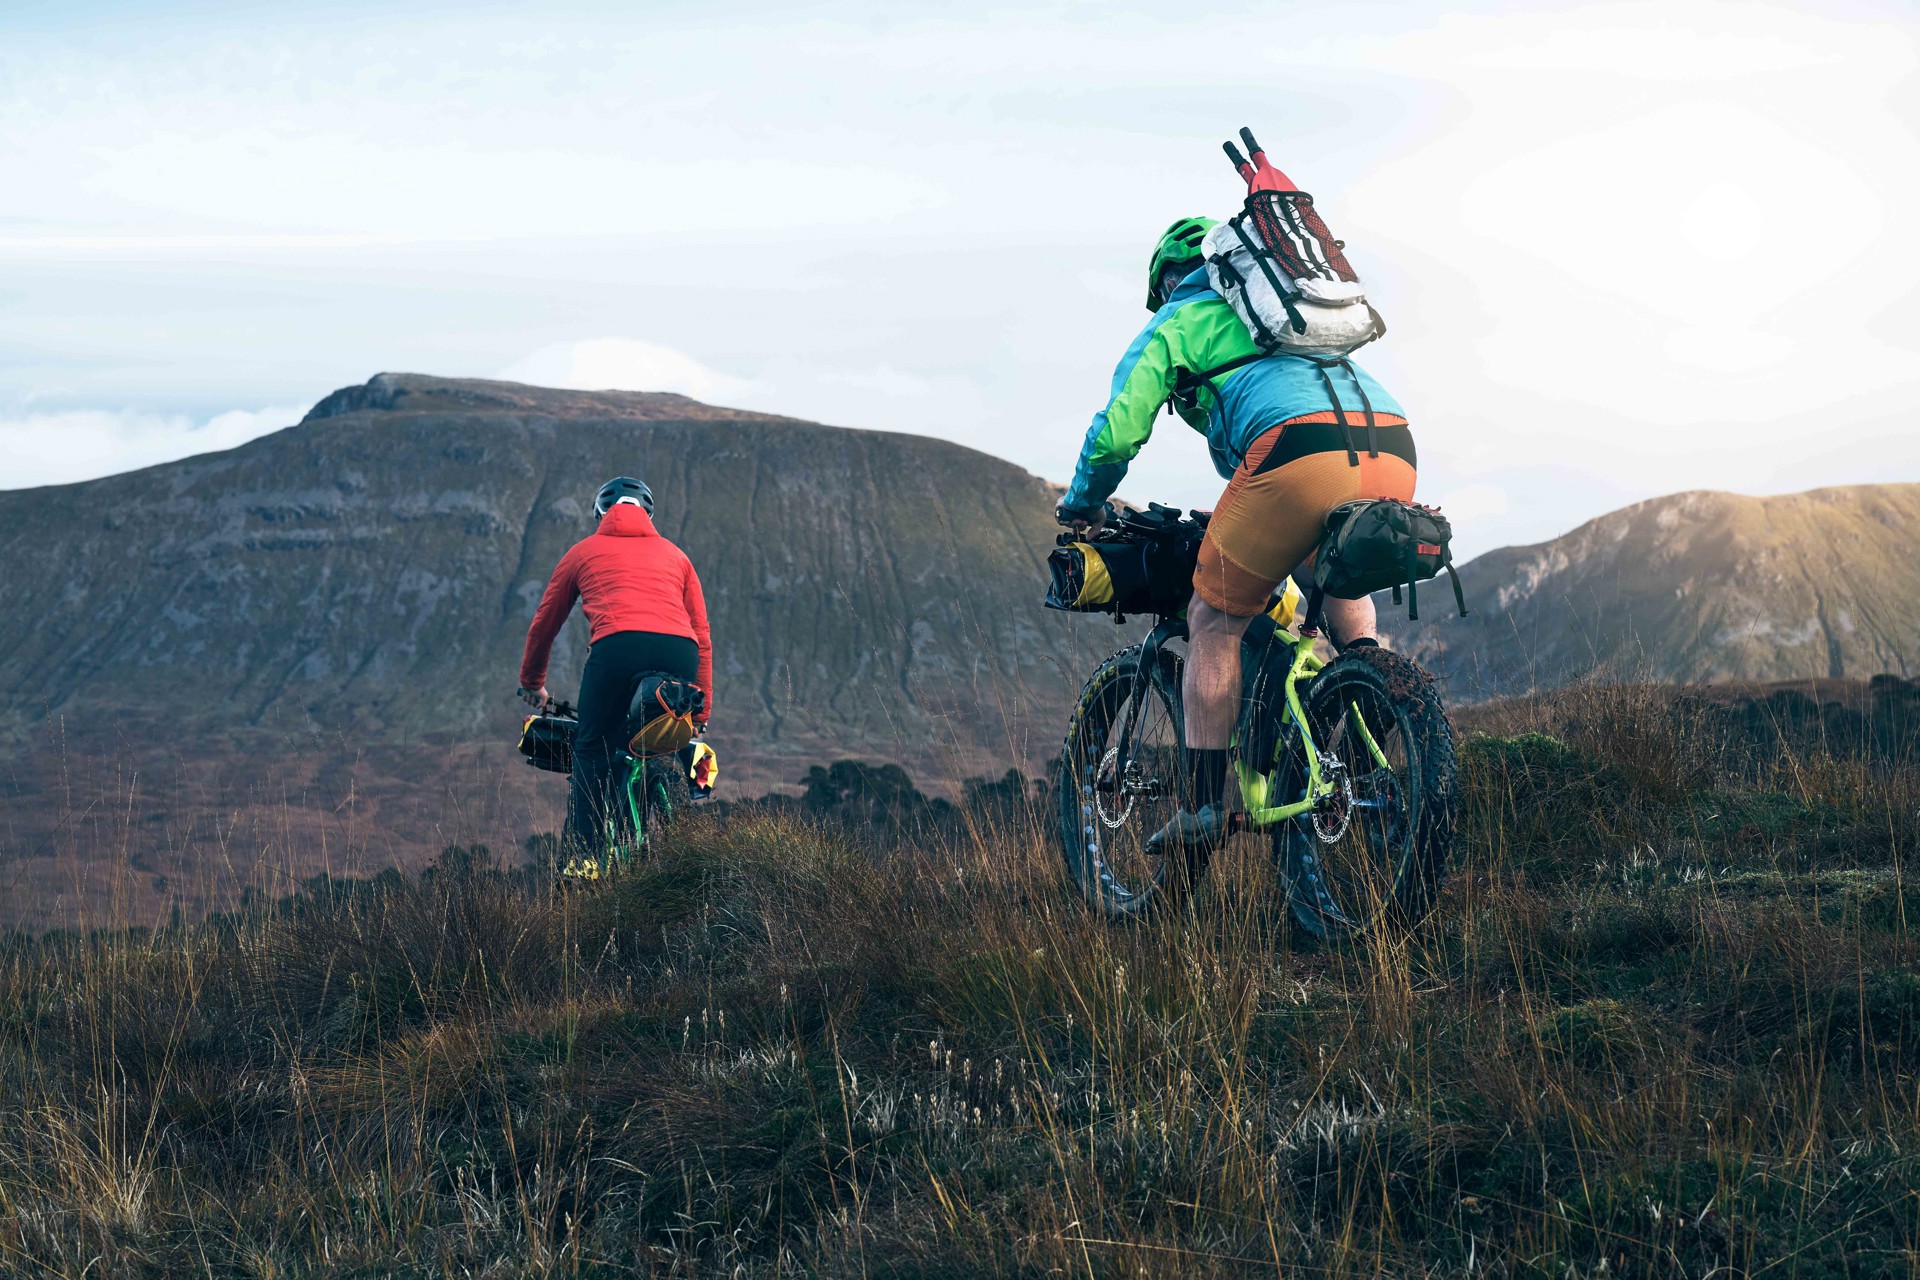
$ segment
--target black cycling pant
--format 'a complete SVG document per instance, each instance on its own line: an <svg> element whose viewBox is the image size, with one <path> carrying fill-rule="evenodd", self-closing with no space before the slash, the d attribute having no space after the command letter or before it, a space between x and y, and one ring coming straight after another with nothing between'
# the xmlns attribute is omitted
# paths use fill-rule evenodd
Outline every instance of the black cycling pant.
<svg viewBox="0 0 1920 1280"><path fill-rule="evenodd" d="M659 671L690 681L698 678L699 646L689 637L641 631L611 633L592 644L584 669L577 701L579 720L575 733L566 838L568 856L598 856L604 847L607 818L624 780L611 777L613 760L625 747L627 718L633 690L640 676Z"/></svg>

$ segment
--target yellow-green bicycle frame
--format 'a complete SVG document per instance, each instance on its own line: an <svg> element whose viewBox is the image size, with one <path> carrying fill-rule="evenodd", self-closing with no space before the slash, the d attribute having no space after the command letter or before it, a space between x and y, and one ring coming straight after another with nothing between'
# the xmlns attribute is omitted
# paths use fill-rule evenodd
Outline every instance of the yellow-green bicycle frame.
<svg viewBox="0 0 1920 1280"><path fill-rule="evenodd" d="M1326 665L1314 651L1315 634L1296 636L1277 630L1271 642L1292 644L1294 651L1284 683L1285 712L1305 747L1307 771L1306 793L1300 799L1279 805L1270 804L1282 768L1277 763L1271 773L1260 773L1238 757L1233 764L1245 808L1246 829L1266 830L1310 811L1332 794L1336 784L1322 772L1320 756L1305 715L1300 694L1300 683L1317 675ZM1388 761L1356 706L1350 708L1352 723L1380 768L1391 768Z"/></svg>

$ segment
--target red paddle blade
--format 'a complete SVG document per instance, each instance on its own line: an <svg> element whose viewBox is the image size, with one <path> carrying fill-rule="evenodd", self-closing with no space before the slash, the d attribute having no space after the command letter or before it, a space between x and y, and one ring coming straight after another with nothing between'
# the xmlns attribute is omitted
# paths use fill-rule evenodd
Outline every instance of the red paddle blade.
<svg viewBox="0 0 1920 1280"><path fill-rule="evenodd" d="M1259 145L1247 127L1240 130L1240 135L1250 154L1252 174L1242 170L1242 176L1247 181L1249 193L1266 191L1281 192L1294 192L1299 190L1287 175L1270 164L1263 149Z"/></svg>

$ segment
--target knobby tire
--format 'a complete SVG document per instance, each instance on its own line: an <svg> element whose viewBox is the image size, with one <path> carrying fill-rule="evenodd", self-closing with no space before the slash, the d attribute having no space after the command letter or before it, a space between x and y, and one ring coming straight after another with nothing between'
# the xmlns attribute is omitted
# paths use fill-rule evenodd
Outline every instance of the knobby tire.
<svg viewBox="0 0 1920 1280"><path fill-rule="evenodd" d="M1140 675L1140 646L1133 646L1112 656L1087 680L1070 720L1063 748L1057 820L1067 870L1084 900L1112 920L1137 919L1185 893L1204 869L1205 853L1180 854L1154 860L1144 855L1145 840L1174 815L1184 784L1179 746L1184 737L1184 718L1180 692L1180 658L1163 650L1150 672L1135 756L1145 773L1165 789L1159 797L1133 796L1131 802L1110 790L1102 792L1101 773L1122 732L1128 705Z"/></svg>

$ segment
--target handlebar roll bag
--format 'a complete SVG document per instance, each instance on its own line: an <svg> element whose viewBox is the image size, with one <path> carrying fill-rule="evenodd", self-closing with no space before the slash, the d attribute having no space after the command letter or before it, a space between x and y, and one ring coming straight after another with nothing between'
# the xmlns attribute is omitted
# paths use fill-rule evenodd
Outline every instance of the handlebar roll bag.
<svg viewBox="0 0 1920 1280"><path fill-rule="evenodd" d="M1045 602L1047 607L1064 611L1089 612L1112 612L1116 607L1116 584L1102 549L1086 542L1074 542L1057 548L1050 554L1048 564L1050 583ZM1116 544L1111 550L1125 550Z"/></svg>
<svg viewBox="0 0 1920 1280"><path fill-rule="evenodd" d="M551 714L537 714L526 717L517 748L531 766L547 771L568 775L571 771L574 734L578 722L575 718Z"/></svg>
<svg viewBox="0 0 1920 1280"><path fill-rule="evenodd" d="M1045 603L1048 608L1078 612L1177 614L1189 598L1198 549L1198 539L1179 542L1137 541L1070 542L1053 550L1048 561L1050 583Z"/></svg>

